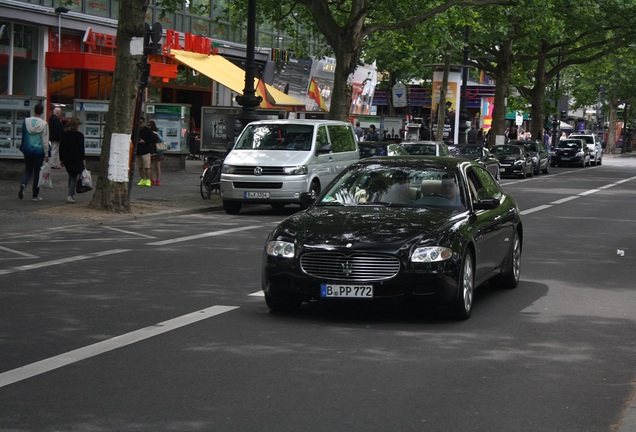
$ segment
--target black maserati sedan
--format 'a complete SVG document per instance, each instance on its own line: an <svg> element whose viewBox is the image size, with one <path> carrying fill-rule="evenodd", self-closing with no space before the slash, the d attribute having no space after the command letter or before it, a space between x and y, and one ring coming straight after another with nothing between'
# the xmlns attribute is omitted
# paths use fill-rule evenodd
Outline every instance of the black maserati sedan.
<svg viewBox="0 0 636 432"><path fill-rule="evenodd" d="M471 314L475 289L485 282L504 288L515 288L519 282L523 232L518 206L514 198L503 191L493 176L479 162L451 157L394 156L363 159L349 166L317 196L307 193L300 196L308 208L285 219L271 233L265 243L262 270L262 285L266 303L273 312L288 312L298 309L303 302L372 302L384 299L427 300L442 304L458 319L467 319Z"/></svg>
<svg viewBox="0 0 636 432"><path fill-rule="evenodd" d="M590 150L583 139L574 139L568 138L566 139L562 139L554 146L554 150L551 161L551 166L564 165L575 165L581 167L585 167L591 165L591 157Z"/></svg>

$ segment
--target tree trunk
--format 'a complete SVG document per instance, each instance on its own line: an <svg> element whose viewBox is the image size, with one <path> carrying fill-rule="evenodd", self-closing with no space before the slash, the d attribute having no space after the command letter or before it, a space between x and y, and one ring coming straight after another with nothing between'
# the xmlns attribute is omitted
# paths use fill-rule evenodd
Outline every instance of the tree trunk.
<svg viewBox="0 0 636 432"><path fill-rule="evenodd" d="M125 134L130 135L134 125L135 109L139 84L140 73L141 53L131 54L131 39L136 38L143 40L144 32L144 21L149 0L121 0L117 34L117 41L116 64L113 79L112 90L103 138L100 160L99 176L96 185L95 192L89 206L94 209L118 213L130 212L130 204L128 196L128 182L119 182L111 181L108 176L110 168L111 138L113 133Z"/></svg>
<svg viewBox="0 0 636 432"><path fill-rule="evenodd" d="M440 99L436 110L438 114L437 119L437 128L436 141L443 141L443 135L446 117L446 93L448 86L450 67L451 56L450 55L451 47L447 46L444 65L443 76L441 85L440 90Z"/></svg>
<svg viewBox="0 0 636 432"><path fill-rule="evenodd" d="M509 89L513 59L512 49L513 41L510 37L501 47L495 70L495 79L496 83L494 103L491 128L488 134L488 145L491 146L496 143L496 136L501 136L505 135L505 131L506 101L509 93Z"/></svg>
<svg viewBox="0 0 636 432"><path fill-rule="evenodd" d="M619 103L617 99L613 98L609 101L609 114L608 131L608 135L606 147L606 153L613 154L616 144L617 140L616 129L618 118L618 107Z"/></svg>
<svg viewBox="0 0 636 432"><path fill-rule="evenodd" d="M532 138L536 140L543 140L543 132L545 127L544 120L545 97L547 77L546 76L546 57L542 55L538 60L535 74L534 85L530 93L531 101L531 128Z"/></svg>

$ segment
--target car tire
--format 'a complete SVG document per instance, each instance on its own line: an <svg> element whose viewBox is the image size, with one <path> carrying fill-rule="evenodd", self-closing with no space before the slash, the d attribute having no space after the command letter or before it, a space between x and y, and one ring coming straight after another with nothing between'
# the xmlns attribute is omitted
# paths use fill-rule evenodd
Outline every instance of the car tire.
<svg viewBox="0 0 636 432"><path fill-rule="evenodd" d="M517 287L520 279L521 248L521 241L518 232L515 231L509 254L507 260L504 264L502 272L499 275L492 279L492 284L498 288L513 289Z"/></svg>
<svg viewBox="0 0 636 432"><path fill-rule="evenodd" d="M223 200L223 206L224 210L227 214L234 215L238 214L240 211L242 207L242 202L237 201L233 201Z"/></svg>
<svg viewBox="0 0 636 432"><path fill-rule="evenodd" d="M265 301L267 305L272 312L279 313L290 313L298 310L303 301L298 298L291 296L274 296L269 294L265 294Z"/></svg>
<svg viewBox="0 0 636 432"><path fill-rule="evenodd" d="M461 263L461 272L458 279L458 297L452 308L452 317L458 320L467 320L471 315L474 297L474 264L471 252L467 250Z"/></svg>
<svg viewBox="0 0 636 432"><path fill-rule="evenodd" d="M542 173L545 174L549 174L549 170L550 164L548 163L547 162L544 169L543 167Z"/></svg>
<svg viewBox="0 0 636 432"><path fill-rule="evenodd" d="M314 194L316 197L320 192L320 185L318 181L317 180L313 180L310 186L309 192ZM305 204L301 204L301 209L303 209L303 210L309 207L309 206Z"/></svg>

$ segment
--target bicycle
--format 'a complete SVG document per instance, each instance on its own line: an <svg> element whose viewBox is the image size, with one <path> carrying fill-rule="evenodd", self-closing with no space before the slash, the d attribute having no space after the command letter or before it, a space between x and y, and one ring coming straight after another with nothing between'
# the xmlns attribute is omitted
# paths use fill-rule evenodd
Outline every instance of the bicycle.
<svg viewBox="0 0 636 432"><path fill-rule="evenodd" d="M223 158L218 158L214 156L207 156L204 158L203 171L200 177L200 192L203 199L211 199L212 192L220 193L220 180Z"/></svg>

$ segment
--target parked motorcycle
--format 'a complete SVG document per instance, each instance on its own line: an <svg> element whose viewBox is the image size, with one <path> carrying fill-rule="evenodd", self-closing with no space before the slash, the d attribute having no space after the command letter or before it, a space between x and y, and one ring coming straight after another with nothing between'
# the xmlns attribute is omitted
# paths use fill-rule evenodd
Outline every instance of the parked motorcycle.
<svg viewBox="0 0 636 432"><path fill-rule="evenodd" d="M203 171L200 177L200 191L203 199L211 199L212 192L220 193L220 181L222 166L224 158L213 156L204 156Z"/></svg>

